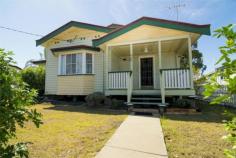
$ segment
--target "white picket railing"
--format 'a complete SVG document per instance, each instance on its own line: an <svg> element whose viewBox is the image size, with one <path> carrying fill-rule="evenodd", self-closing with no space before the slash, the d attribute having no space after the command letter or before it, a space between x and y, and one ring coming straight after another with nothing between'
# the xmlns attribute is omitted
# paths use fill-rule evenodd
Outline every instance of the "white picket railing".
<svg viewBox="0 0 236 158"><path fill-rule="evenodd" d="M117 71L115 72L110 72L108 73L108 77L109 89L128 89L129 84L130 80L131 71Z"/></svg>
<svg viewBox="0 0 236 158"><path fill-rule="evenodd" d="M169 89L180 89L191 88L190 75L190 70L188 69L163 69L161 70L163 77L164 75L164 88Z"/></svg>

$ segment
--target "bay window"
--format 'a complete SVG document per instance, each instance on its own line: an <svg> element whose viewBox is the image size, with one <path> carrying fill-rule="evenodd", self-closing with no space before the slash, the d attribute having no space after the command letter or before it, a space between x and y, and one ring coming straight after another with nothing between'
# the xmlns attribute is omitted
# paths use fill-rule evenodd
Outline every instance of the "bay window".
<svg viewBox="0 0 236 158"><path fill-rule="evenodd" d="M59 56L59 75L67 75L84 74L92 74L93 72L93 54L89 53L78 53L74 54L64 54Z"/></svg>

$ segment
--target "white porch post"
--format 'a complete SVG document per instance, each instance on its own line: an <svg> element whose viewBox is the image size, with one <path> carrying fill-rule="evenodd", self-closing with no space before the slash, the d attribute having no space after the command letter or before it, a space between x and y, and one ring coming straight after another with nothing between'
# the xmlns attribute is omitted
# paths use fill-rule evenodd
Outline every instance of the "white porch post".
<svg viewBox="0 0 236 158"><path fill-rule="evenodd" d="M189 75L190 82L190 86L192 90L194 88L193 77L192 61L192 51L191 42L191 38L189 35L188 40L188 48L189 60L190 74L189 72L190 76Z"/></svg>
<svg viewBox="0 0 236 158"><path fill-rule="evenodd" d="M131 98L133 86L133 44L130 44L130 68L131 74L129 78L129 83L128 81L129 85L128 83L127 94L127 101L128 103L131 102Z"/></svg>
<svg viewBox="0 0 236 158"><path fill-rule="evenodd" d="M130 70L133 71L133 44L130 44Z"/></svg>
<svg viewBox="0 0 236 158"><path fill-rule="evenodd" d="M105 83L106 87L105 89L109 89L109 77L108 74L109 76L108 72L110 71L110 66L111 68L110 63L111 63L110 60L111 59L110 56L110 52L111 50L109 46L106 46L106 58L105 63L106 61L106 67L105 71L106 75L106 85Z"/></svg>
<svg viewBox="0 0 236 158"><path fill-rule="evenodd" d="M161 55L162 57L161 50L161 41L158 41L158 55L159 63L159 67L160 77L159 75L160 79L159 77L160 81L160 87L161 91L162 103L165 104L165 94L164 81L164 77L161 71L162 67L162 62Z"/></svg>

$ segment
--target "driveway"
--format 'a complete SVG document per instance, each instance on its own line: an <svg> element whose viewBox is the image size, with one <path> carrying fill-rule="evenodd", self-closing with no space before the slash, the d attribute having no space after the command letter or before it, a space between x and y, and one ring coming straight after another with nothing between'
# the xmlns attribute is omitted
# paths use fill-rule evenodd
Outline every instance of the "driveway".
<svg viewBox="0 0 236 158"><path fill-rule="evenodd" d="M96 156L96 158L167 158L167 152L163 136L160 120L158 117L139 116L129 115L125 121L120 126L115 133L102 149Z"/></svg>

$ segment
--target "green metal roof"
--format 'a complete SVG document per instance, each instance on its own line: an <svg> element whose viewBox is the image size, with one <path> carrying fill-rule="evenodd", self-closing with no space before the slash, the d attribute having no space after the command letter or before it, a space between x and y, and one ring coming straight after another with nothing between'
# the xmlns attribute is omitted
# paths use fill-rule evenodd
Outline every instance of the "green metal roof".
<svg viewBox="0 0 236 158"><path fill-rule="evenodd" d="M86 29L93 30L95 31L108 33L108 32L112 31L112 29L107 27L96 25L85 23L73 21L70 21L70 22L64 25L52 32L38 40L36 40L36 46L40 45L50 39L61 33L66 30L70 28L71 27L85 28Z"/></svg>
<svg viewBox="0 0 236 158"><path fill-rule="evenodd" d="M132 22L117 29L114 29L107 27L96 25L85 23L80 22L72 21L64 25L52 32L38 40L36 40L36 46L40 45L50 39L55 37L57 35L70 28L70 27L74 27L83 28L100 32L104 32L108 34L98 39L93 40L93 46L97 47L98 46L125 33L126 33L142 25L147 25L160 27L178 30L183 31L196 33L206 35L210 35L210 26L209 24L205 25L200 25L169 20L153 18L149 17L142 17Z"/></svg>
<svg viewBox="0 0 236 158"><path fill-rule="evenodd" d="M124 26L119 29L115 30L104 36L98 39L93 40L93 44L94 46L98 46L108 41L117 37L134 29L142 25L148 25L155 26L172 29L183 31L190 32L207 35L210 35L210 26L209 24L205 25L199 25L181 22L167 20L154 18L147 17L143 17L139 19L132 22L131 23Z"/></svg>

